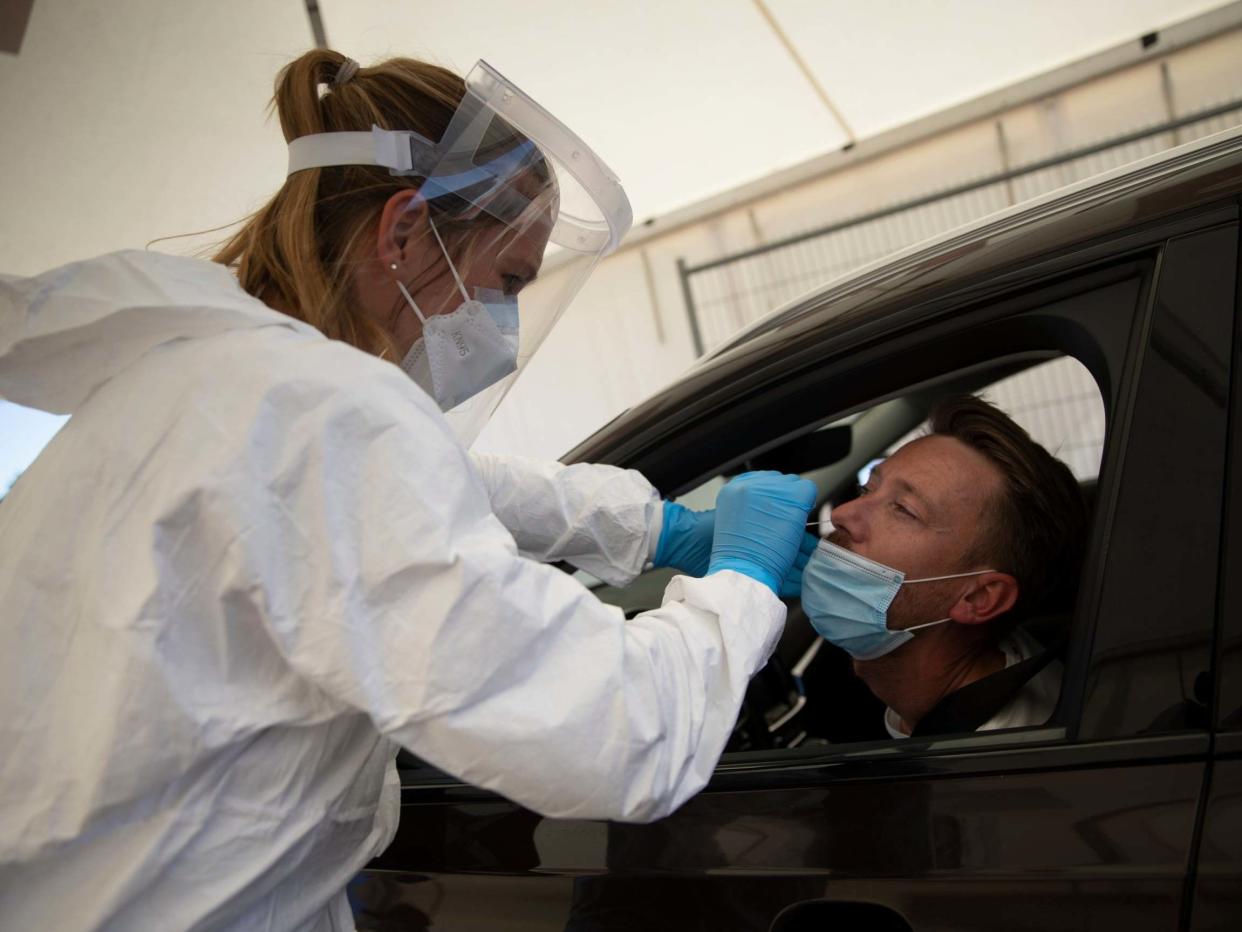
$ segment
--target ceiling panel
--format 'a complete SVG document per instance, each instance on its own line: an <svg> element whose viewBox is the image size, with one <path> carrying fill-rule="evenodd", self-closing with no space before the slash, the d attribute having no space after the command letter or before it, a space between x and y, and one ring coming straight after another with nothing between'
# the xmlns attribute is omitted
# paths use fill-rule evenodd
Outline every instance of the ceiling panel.
<svg viewBox="0 0 1242 932"><path fill-rule="evenodd" d="M253 210L280 185L284 172L284 143L264 112L278 68L313 42L304 4L294 0L217 0L211 3L170 3L165 0L41 0L35 3L20 56L0 54L0 251L10 272L29 272L79 256L224 224ZM463 71L482 56L548 107L600 152L625 183L640 223L841 146L847 138L752 0L455 0L318 0L330 43L365 63L393 54L421 56ZM866 136L1219 4L1211 0L935 0L768 0L772 14L859 136ZM212 240L210 236L166 245L181 251Z"/></svg>
<svg viewBox="0 0 1242 932"><path fill-rule="evenodd" d="M639 0L585 3L580 0L527 0L521 3L467 0L446 4L414 3L343 0L320 0L330 43L363 61L400 53L425 57L464 73L479 57L488 61L582 136L622 178L639 220L697 200L843 144L845 137L749 0Z"/></svg>
<svg viewBox="0 0 1242 932"><path fill-rule="evenodd" d="M1221 0L1086 0L872 0L767 0L769 7L817 79L860 138L936 112L1001 87L1038 75L1093 53L1222 5Z"/></svg>

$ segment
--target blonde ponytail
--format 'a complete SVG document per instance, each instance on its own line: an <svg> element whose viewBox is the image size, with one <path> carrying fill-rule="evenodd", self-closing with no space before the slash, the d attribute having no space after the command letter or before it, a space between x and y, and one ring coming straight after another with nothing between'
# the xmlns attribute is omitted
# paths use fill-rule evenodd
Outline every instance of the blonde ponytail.
<svg viewBox="0 0 1242 932"><path fill-rule="evenodd" d="M392 176L386 169L370 166L341 166L299 171L287 178L281 189L226 242L212 259L234 269L244 290L267 304L314 326L327 336L372 352L391 347L387 333L358 309L352 293L353 269L387 199L404 189L417 188L421 179ZM285 67L277 77L273 103L286 141L315 133L369 130L373 124L389 129L412 130L434 141L441 138L464 93L464 81L444 68L400 57L358 71L336 85L333 81L352 60L333 50L317 49L306 53Z"/></svg>

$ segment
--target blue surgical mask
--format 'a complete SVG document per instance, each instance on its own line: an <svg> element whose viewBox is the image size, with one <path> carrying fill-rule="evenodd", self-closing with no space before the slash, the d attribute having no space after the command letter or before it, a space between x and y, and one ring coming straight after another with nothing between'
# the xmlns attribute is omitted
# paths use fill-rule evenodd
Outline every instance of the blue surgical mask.
<svg viewBox="0 0 1242 932"><path fill-rule="evenodd" d="M499 290L480 287L474 287L475 299L483 304L500 332L512 346L515 356L518 350L519 336L519 313L518 298Z"/></svg>
<svg viewBox="0 0 1242 932"><path fill-rule="evenodd" d="M912 632L949 621L948 617L900 630L890 630L887 625L887 611L902 585L973 576L993 571L986 570L909 580L900 571L868 559L824 540L810 557L802 578L802 606L817 633L858 660L872 660L887 654L913 638Z"/></svg>

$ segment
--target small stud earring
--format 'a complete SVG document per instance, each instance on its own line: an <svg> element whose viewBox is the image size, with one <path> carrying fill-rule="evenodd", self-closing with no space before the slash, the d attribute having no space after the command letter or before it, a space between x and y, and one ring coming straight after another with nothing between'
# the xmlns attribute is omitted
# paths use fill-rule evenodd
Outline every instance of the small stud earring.
<svg viewBox="0 0 1242 932"><path fill-rule="evenodd" d="M398 271L398 267L397 263L393 262L391 263L390 264L390 269L394 271Z"/></svg>

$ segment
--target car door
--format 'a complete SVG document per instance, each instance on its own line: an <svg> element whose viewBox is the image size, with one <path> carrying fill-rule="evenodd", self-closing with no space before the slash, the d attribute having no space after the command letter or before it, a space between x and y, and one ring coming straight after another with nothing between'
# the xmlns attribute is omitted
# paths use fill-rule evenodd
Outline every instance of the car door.
<svg viewBox="0 0 1242 932"><path fill-rule="evenodd" d="M1242 392L1242 367L1238 363L1242 345L1239 341L1238 328L1242 315L1235 315L1232 410L1229 446L1228 487L1223 538L1221 590L1222 596L1221 615L1216 648L1214 725L1215 731L1206 802L1199 825L1190 928L1198 932L1236 929L1242 919ZM1212 699L1210 686L1203 683L1204 700Z"/></svg>
<svg viewBox="0 0 1242 932"><path fill-rule="evenodd" d="M1178 926L1188 907L1187 877L1208 768L1210 734L1196 686L1210 676L1216 601L1237 240L1236 211L1231 205L1058 257L1037 269L1016 269L1011 287L978 290L861 325L821 346L801 347L817 364L739 398L636 465L671 492L852 409L978 367L1059 354L1075 356L1095 376L1109 417L1089 552L1076 600L1061 703L1049 725L1016 731L728 753L708 788L671 817L649 826L546 820L494 796L421 770L404 773L402 824L396 841L351 888L360 928L683 929L687 928L796 929L847 923L874 929L1165 929Z"/></svg>

